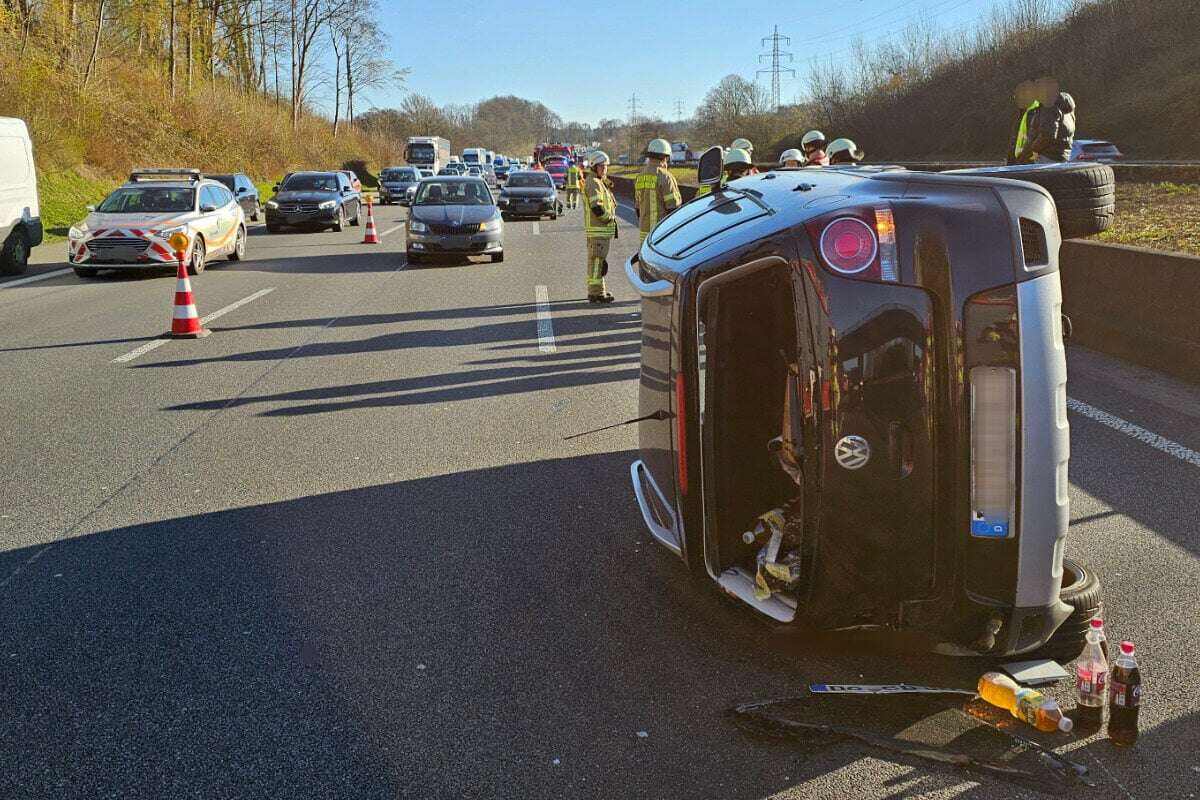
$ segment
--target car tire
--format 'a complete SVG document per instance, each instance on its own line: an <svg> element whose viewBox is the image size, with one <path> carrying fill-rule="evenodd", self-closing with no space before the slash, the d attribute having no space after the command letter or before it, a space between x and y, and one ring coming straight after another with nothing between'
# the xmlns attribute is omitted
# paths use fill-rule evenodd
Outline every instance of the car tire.
<svg viewBox="0 0 1200 800"><path fill-rule="evenodd" d="M88 279L96 277L98 273L98 268L90 267L75 267L74 270L75 274L79 277Z"/></svg>
<svg viewBox="0 0 1200 800"><path fill-rule="evenodd" d="M246 237L246 232L244 226L240 226L235 236L235 243L233 249L228 256L228 260L233 261L240 261L245 257Z"/></svg>
<svg viewBox="0 0 1200 800"><path fill-rule="evenodd" d="M274 224L269 223L265 226L268 233L277 233L281 231L281 226Z"/></svg>
<svg viewBox="0 0 1200 800"><path fill-rule="evenodd" d="M197 237L193 245L191 258L187 266L187 271L189 275L198 275L204 272L206 265L206 247L203 238Z"/></svg>
<svg viewBox="0 0 1200 800"><path fill-rule="evenodd" d="M340 206L338 211L337 218L330 228L335 232L342 232L346 225L346 215L344 206Z"/></svg>
<svg viewBox="0 0 1200 800"><path fill-rule="evenodd" d="M556 213L552 213L548 218L552 221L557 220L558 216L558 214Z"/></svg>
<svg viewBox="0 0 1200 800"><path fill-rule="evenodd" d="M258 202L256 201L254 210L250 217L251 221L259 222L261 212L261 208Z"/></svg>
<svg viewBox="0 0 1200 800"><path fill-rule="evenodd" d="M1064 239L1087 237L1104 231L1111 226L1115 212L1115 178L1112 168L1105 164L1065 163L1058 164L1038 164L1011 166L1004 168L980 168L951 171L956 174L968 174L1024 181L1034 183L1046 189L1055 201L1061 234Z"/></svg>
<svg viewBox="0 0 1200 800"><path fill-rule="evenodd" d="M504 261L504 252L499 253L491 254L491 263L500 263Z"/></svg>
<svg viewBox="0 0 1200 800"><path fill-rule="evenodd" d="M18 275L23 273L27 270L30 251L29 241L26 233L23 228L17 227L10 234L0 249L0 274L7 275Z"/></svg>
<svg viewBox="0 0 1200 800"><path fill-rule="evenodd" d="M356 205L356 213L354 217L351 221L351 226L361 226L363 219L363 206L361 202Z"/></svg>
<svg viewBox="0 0 1200 800"><path fill-rule="evenodd" d="M1082 651L1086 643L1086 636L1092 617L1103 616L1103 593L1098 574L1071 558L1063 558L1063 583L1060 593L1060 599L1072 608L1071 614L1051 636L1047 642L1031 654L1028 658L1048 658L1064 663L1074 660Z"/></svg>

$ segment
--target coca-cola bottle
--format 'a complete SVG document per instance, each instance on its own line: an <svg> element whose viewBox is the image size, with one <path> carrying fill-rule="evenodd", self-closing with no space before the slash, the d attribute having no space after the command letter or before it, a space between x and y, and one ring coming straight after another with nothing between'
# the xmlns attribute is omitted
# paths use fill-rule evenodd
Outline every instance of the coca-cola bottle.
<svg viewBox="0 0 1200 800"><path fill-rule="evenodd" d="M1108 735L1115 745L1130 746L1136 742L1138 735L1138 717L1141 695L1141 675L1135 656L1135 648L1133 642L1123 641L1120 647L1120 653L1113 664L1110 679Z"/></svg>
<svg viewBox="0 0 1200 800"><path fill-rule="evenodd" d="M1098 635L1101 649L1105 657L1106 661L1110 658L1107 648L1107 642L1102 619L1099 617L1094 617L1089 622L1089 632L1096 632Z"/></svg>
<svg viewBox="0 0 1200 800"><path fill-rule="evenodd" d="M1086 646L1076 665L1077 702L1075 720L1085 725L1094 725L1098 729L1103 720L1103 711L1108 689L1109 667L1102 645L1101 635L1094 627L1086 633Z"/></svg>

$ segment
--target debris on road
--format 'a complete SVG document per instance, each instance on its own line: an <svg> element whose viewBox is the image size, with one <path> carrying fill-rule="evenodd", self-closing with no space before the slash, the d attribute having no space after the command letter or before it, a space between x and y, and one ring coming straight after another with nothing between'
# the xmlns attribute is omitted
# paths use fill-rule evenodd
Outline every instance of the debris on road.
<svg viewBox="0 0 1200 800"><path fill-rule="evenodd" d="M1070 732L1073 727L1073 720L1065 716L1055 700L1046 697L1036 690L1020 686L1008 676L998 672L987 672L979 678L978 690L981 697L992 705L1007 710L1014 716L1045 732L1059 731Z"/></svg>
<svg viewBox="0 0 1200 800"><path fill-rule="evenodd" d="M1028 685L1041 685L1052 684L1069 677L1069 673L1056 661L1049 659L1039 659L1005 663L1000 665L1003 670L1016 681Z"/></svg>

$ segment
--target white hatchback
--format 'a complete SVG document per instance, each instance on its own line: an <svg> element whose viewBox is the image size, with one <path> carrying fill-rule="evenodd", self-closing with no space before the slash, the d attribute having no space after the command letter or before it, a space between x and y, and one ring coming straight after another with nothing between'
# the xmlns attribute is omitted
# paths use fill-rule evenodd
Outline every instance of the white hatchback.
<svg viewBox="0 0 1200 800"><path fill-rule="evenodd" d="M101 268L126 269L157 268L177 263L178 257L167 240L177 232L185 232L189 241L188 249L182 254L191 275L202 273L209 258L226 255L231 260L239 260L245 255L246 227L244 212L232 193L221 183L203 178L198 170L146 169L133 172L128 182L114 191L98 206L89 208L88 217L70 228L68 259L80 277L93 277Z"/></svg>

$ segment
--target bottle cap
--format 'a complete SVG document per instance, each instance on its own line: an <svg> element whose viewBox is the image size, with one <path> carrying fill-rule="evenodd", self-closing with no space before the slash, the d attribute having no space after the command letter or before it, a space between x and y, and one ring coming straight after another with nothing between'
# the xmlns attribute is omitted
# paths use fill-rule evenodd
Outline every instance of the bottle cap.
<svg viewBox="0 0 1200 800"><path fill-rule="evenodd" d="M1121 652L1125 654L1133 654L1135 651L1135 647L1133 642L1129 641L1122 641L1120 646L1121 648Z"/></svg>
<svg viewBox="0 0 1200 800"><path fill-rule="evenodd" d="M1097 617L1093 617L1090 621L1090 628L1094 630L1103 629L1103 622L1101 618Z"/></svg>
<svg viewBox="0 0 1200 800"><path fill-rule="evenodd" d="M1069 717L1063 716L1058 721L1058 729L1063 732L1068 733L1072 731L1073 727L1073 722Z"/></svg>

